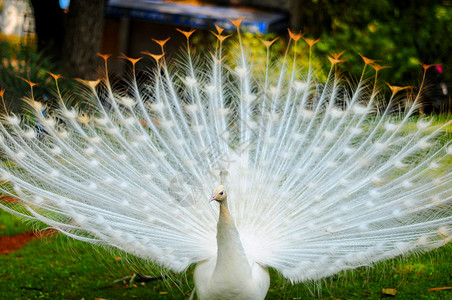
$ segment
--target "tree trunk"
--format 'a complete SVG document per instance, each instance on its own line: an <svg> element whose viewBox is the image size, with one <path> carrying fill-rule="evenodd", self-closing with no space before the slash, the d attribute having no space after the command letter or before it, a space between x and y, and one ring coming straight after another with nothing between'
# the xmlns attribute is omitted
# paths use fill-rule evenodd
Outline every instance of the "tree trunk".
<svg viewBox="0 0 452 300"><path fill-rule="evenodd" d="M103 12L106 0L71 0L65 26L65 31L62 50L62 60L68 76L91 80L98 78L95 70L100 61L96 54L99 52L101 43L103 20L104 19Z"/></svg>
<svg viewBox="0 0 452 300"><path fill-rule="evenodd" d="M33 8L35 20L35 28L38 39L37 43L38 51L43 53L47 56L59 61L61 57L61 49L63 41L64 30L63 25L63 13L59 5L58 0L49 0L45 1L39 0L30 0Z"/></svg>

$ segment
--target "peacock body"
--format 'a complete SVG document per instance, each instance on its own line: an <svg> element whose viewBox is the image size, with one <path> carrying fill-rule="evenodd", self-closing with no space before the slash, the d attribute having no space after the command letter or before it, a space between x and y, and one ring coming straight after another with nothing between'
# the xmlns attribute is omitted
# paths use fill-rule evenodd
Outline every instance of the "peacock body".
<svg viewBox="0 0 452 300"><path fill-rule="evenodd" d="M134 73L138 59L129 59L133 72L126 90L114 88L108 76L94 82L85 81L87 101L93 104L94 111L88 113L67 105L58 88L58 76L54 75L60 107L43 115L44 105L32 96L27 99L34 121L23 115L7 114L0 124L0 144L5 160L0 169L3 193L21 199L21 208L0 202L2 208L28 218L39 220L71 237L90 243L114 247L177 272L183 272L192 264L197 264L194 276L198 296L202 299L264 299L269 286L268 267L274 268L292 283L320 279L342 271L411 252L425 251L443 245L451 239L452 162L450 142L437 143L451 122L436 126L428 118L412 117L419 106L422 96L420 92L407 102L398 96L403 88L391 87L392 96L383 107L378 87L363 77L354 85L346 84L336 72L339 56L330 57L331 69L326 82L318 83L313 67L303 69L297 62L297 51L287 55L274 67L268 55L265 66L253 66L238 32L236 57L225 57L221 47L226 37L218 28L218 44L211 54L200 59L193 55L189 41L192 32L182 32L187 38L187 52L182 61L166 61L164 56L147 53L156 64L145 80L138 80ZM364 57L364 69L375 68L375 82L380 67ZM299 35L291 34L291 43L300 48ZM309 52L316 41L307 40ZM272 43L263 41L268 53Z"/></svg>

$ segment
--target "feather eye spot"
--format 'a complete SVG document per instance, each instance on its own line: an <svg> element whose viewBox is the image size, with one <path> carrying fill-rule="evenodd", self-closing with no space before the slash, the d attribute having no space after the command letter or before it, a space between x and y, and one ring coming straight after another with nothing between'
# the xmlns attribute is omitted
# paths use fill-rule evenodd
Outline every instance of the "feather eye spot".
<svg viewBox="0 0 452 300"><path fill-rule="evenodd" d="M9 115L11 116L7 116L6 119L9 124L14 126L18 126L20 123L20 119L15 115Z"/></svg>

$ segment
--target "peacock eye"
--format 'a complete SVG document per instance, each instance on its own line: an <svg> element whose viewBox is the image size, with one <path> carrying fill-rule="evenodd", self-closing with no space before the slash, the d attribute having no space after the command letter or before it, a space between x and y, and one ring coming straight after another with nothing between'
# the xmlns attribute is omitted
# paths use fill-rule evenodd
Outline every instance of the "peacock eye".
<svg viewBox="0 0 452 300"><path fill-rule="evenodd" d="M219 193L219 195L223 195L223 191Z"/></svg>

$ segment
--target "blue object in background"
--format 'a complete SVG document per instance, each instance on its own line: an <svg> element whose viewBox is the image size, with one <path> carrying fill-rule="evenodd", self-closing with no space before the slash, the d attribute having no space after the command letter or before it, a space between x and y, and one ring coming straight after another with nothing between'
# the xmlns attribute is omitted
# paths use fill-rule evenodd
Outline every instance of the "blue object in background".
<svg viewBox="0 0 452 300"><path fill-rule="evenodd" d="M105 13L110 16L146 20L179 26L195 27L206 29L215 29L214 24L219 26L226 30L235 30L234 25L228 20L235 20L243 17L244 19L241 24L241 29L248 32L257 33L279 32L286 29L289 24L289 20L288 15L281 13L268 12L247 8L241 8L221 6L205 4L189 4L169 1L141 0L110 0L106 6Z"/></svg>
<svg viewBox="0 0 452 300"><path fill-rule="evenodd" d="M61 8L61 9L66 10L69 8L70 0L59 0L59 4Z"/></svg>

